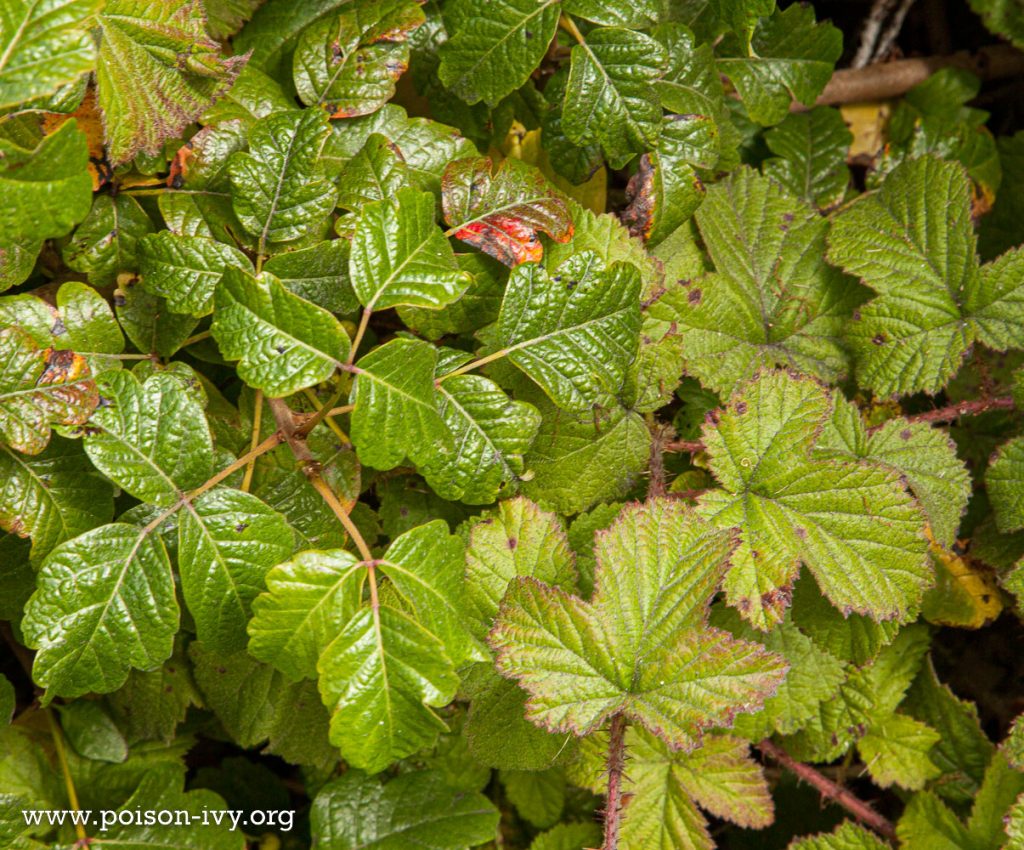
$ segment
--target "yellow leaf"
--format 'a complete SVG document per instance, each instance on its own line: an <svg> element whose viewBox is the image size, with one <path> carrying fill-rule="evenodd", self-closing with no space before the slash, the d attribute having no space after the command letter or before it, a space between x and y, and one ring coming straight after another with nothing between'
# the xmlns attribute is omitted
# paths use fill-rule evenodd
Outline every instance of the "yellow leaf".
<svg viewBox="0 0 1024 850"><path fill-rule="evenodd" d="M931 552L936 575L936 585L924 595L922 613L928 621L936 624L973 629L979 628L998 617L1003 607L1003 599L994 576L991 572L932 541Z"/></svg>

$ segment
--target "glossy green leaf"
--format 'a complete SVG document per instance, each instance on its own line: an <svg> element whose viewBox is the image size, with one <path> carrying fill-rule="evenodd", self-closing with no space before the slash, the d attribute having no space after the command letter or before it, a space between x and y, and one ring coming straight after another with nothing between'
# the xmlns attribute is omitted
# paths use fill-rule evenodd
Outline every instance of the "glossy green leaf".
<svg viewBox="0 0 1024 850"><path fill-rule="evenodd" d="M456 0L456 14L459 24L451 37L440 50L441 62L438 73L441 82L468 103L473 104L482 100L492 106L521 86L540 63L555 33L560 11L559 0L497 0L484 8L472 0Z"/></svg>
<svg viewBox="0 0 1024 850"><path fill-rule="evenodd" d="M741 542L724 583L727 601L755 626L765 629L780 620L791 598L790 589L801 563L808 566L828 600L845 612L865 613L877 620L906 619L932 581L922 514L895 472L844 460L816 460L810 455L821 428L832 414L832 397L812 379L769 371L742 387L703 429L712 472L723 487L700 496L700 512L722 527L740 527Z"/></svg>
<svg viewBox="0 0 1024 850"><path fill-rule="evenodd" d="M997 523L1000 530L1006 532L1017 530L1024 528L1024 438L1016 438L1003 445L992 459L985 477L986 487L992 502Z"/></svg>
<svg viewBox="0 0 1024 850"><path fill-rule="evenodd" d="M97 195L90 212L74 232L62 251L64 261L71 269L88 274L89 282L99 287L115 283L121 273L130 273L138 270L138 242L153 231L153 224L135 198L125 195Z"/></svg>
<svg viewBox="0 0 1024 850"><path fill-rule="evenodd" d="M469 794L447 787L442 776L434 772L417 771L398 776L383 784L358 772L351 772L326 784L315 798L311 815L312 830L322 850L401 850L413 846L429 850L466 850L491 840L497 830L499 813L482 794Z"/></svg>
<svg viewBox="0 0 1024 850"><path fill-rule="evenodd" d="M719 50L718 67L735 86L751 119L762 125L774 125L786 118L792 100L811 106L832 75L833 67L842 52L842 34L829 23L815 23L814 9L809 6L793 5L761 20L754 30L748 49L741 38L735 35L727 36Z"/></svg>
<svg viewBox="0 0 1024 850"><path fill-rule="evenodd" d="M85 449L94 466L120 487L137 498L162 507L169 507L178 501L184 492L199 486L211 476L213 471L213 445L209 427L201 404L180 379L168 373L157 373L140 382L133 374L126 371L105 372L96 382L104 403L91 418L89 431L84 439Z"/></svg>
<svg viewBox="0 0 1024 850"><path fill-rule="evenodd" d="M50 0L42 3L29 0L13 0L0 8L0 109L5 109L53 92L59 87L92 70L96 52L95 44L89 34L86 24L98 8L97 0Z"/></svg>
<svg viewBox="0 0 1024 850"><path fill-rule="evenodd" d="M380 310L404 304L432 308L438 308L457 300L469 285L470 277L459 269L450 245L434 220L435 201L430 194L413 188L403 188L391 199L368 203L363 207L353 236L350 271L353 288L364 307L370 310Z"/></svg>
<svg viewBox="0 0 1024 850"><path fill-rule="evenodd" d="M151 669L170 656L179 618L170 561L160 537L146 529L119 523L98 527L55 548L42 565L36 590L26 607L22 627L27 643L37 650L32 678L47 691L47 701L54 696L74 697L93 691L101 693L113 691L123 685L131 668Z"/></svg>
<svg viewBox="0 0 1024 850"><path fill-rule="evenodd" d="M530 577L511 583L490 636L500 672L517 680L530 694L526 717L550 730L586 734L620 711L676 748L692 749L700 744L702 728L728 724L736 712L748 711L773 693L786 669L780 658L720 631L706 628L707 602L721 578L734 544L731 534L714 531L680 503L664 500L626 508L609 533L598 540L597 590L590 604Z"/></svg>
<svg viewBox="0 0 1024 850"><path fill-rule="evenodd" d="M171 0L158 4L129 0L107 0L100 18L102 33L96 73L99 104L104 116L108 154L115 166L130 159L140 151L150 154L158 153L165 140L175 138L220 96L227 92L246 60L243 56L224 58L219 44L207 36L205 15L200 0Z"/></svg>
<svg viewBox="0 0 1024 850"><path fill-rule="evenodd" d="M323 19L306 29L300 37L293 60L296 91L306 105L323 107L335 118L355 117L376 111L394 96L396 81L409 65L409 49L407 43L410 33L424 22L423 12L414 0L372 0L353 4L337 16Z"/></svg>
<svg viewBox="0 0 1024 850"><path fill-rule="evenodd" d="M846 194L850 178L846 160L853 138L839 111L828 107L818 107L808 112L791 114L779 125L766 133L765 142L775 156L764 161L764 173L777 181L790 192L821 209L829 209L838 205Z"/></svg>
<svg viewBox="0 0 1024 850"><path fill-rule="evenodd" d="M340 207L357 212L367 203L395 197L396 191L409 184L409 170L401 150L383 134L375 133L370 135L363 147L344 167L338 202Z"/></svg>
<svg viewBox="0 0 1024 850"><path fill-rule="evenodd" d="M142 237L138 244L139 269L145 289L155 295L165 298L170 309L179 313L187 313L198 317L212 313L214 293L217 284L228 265L234 265L247 270L251 268L249 261L238 249L203 236L180 236L168 230Z"/></svg>
<svg viewBox="0 0 1024 850"><path fill-rule="evenodd" d="M570 140L581 145L591 141L599 142L611 167L620 169L637 153L655 145L661 129L661 112L656 90L652 85L666 70L668 54L657 41L639 32L615 27L593 29L583 41L572 48L571 70L566 89L563 117L563 129Z"/></svg>
<svg viewBox="0 0 1024 850"><path fill-rule="evenodd" d="M267 272L255 277L232 265L226 269L215 291L215 316L211 330L225 359L239 360L238 373L249 385L262 390L270 397L282 397L327 380L346 359L350 348L350 340L341 324L327 311L288 291L274 276Z"/></svg>
<svg viewBox="0 0 1024 850"><path fill-rule="evenodd" d="M64 236L89 213L91 202L91 180L87 171L88 151L85 135L78 129L76 120L67 120L56 132L45 137L33 148L23 148L0 137L0 191L5 201L0 207L0 231L4 243L33 241Z"/></svg>
<svg viewBox="0 0 1024 850"><path fill-rule="evenodd" d="M381 470L392 469L407 457L415 464L427 464L454 451L452 437L438 410L434 387L437 353L434 347L420 340L396 339L375 349L358 362L361 371L357 376L351 398L355 408L352 414L351 435L361 462Z"/></svg>
<svg viewBox="0 0 1024 850"><path fill-rule="evenodd" d="M621 389L626 370L635 357L639 340L640 312L640 279L634 267L621 262L606 267L592 252L581 252L559 267L552 277L541 267L530 263L516 268L510 279L496 327L497 341L512 362L538 383L557 405L568 410L582 411Z"/></svg>
<svg viewBox="0 0 1024 850"><path fill-rule="evenodd" d="M255 123L249 137L249 150L235 152L229 158L227 167L233 191L232 200L234 211L245 228L258 239L261 252L268 243L289 242L305 236L334 209L337 190L324 175L319 155L330 132L326 117L321 109L273 113Z"/></svg>
<svg viewBox="0 0 1024 850"><path fill-rule="evenodd" d="M68 350L39 349L31 337L15 325L0 331L0 438L9 446L22 453L39 454L49 442L52 425L79 426L87 421L99 402L97 387L85 359Z"/></svg>

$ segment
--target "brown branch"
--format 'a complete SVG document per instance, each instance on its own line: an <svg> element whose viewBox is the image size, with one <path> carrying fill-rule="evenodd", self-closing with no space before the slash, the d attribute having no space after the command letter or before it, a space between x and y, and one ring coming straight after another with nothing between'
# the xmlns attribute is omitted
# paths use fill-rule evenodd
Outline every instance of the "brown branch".
<svg viewBox="0 0 1024 850"><path fill-rule="evenodd" d="M861 68L839 69L833 76L817 100L815 105L832 105L889 99L901 96L939 70L948 67L964 68L977 76L984 82L1011 77L1024 73L1024 54L1009 45L998 44L983 48L976 53L962 51L950 55L913 58L874 64ZM795 101L791 108L794 111L805 111L807 107Z"/></svg>
<svg viewBox="0 0 1024 850"><path fill-rule="evenodd" d="M677 440L673 441L665 442L662 446L663 451L674 452L683 452L696 453L704 450L704 444L700 441Z"/></svg>
<svg viewBox="0 0 1024 850"><path fill-rule="evenodd" d="M616 714L611 721L607 762L608 780L607 804L604 816L604 838L601 850L618 850L622 800L621 795L621 785L625 762L625 741L626 721L624 715Z"/></svg>
<svg viewBox="0 0 1024 850"><path fill-rule="evenodd" d="M895 839L895 826L887 819L847 789L837 784L823 775L813 767L796 760L783 749L768 738L757 744L757 749L765 756L777 762L791 772L798 778L815 788L824 797L840 805L861 822L889 840Z"/></svg>
<svg viewBox="0 0 1024 850"><path fill-rule="evenodd" d="M1013 397L1005 396L963 402L912 415L906 416L907 421L913 423L948 423L965 416L973 416L996 410L1010 410L1015 407ZM869 433L875 433L888 423L882 423L869 429Z"/></svg>
<svg viewBox="0 0 1024 850"><path fill-rule="evenodd" d="M648 498L654 498L663 497L666 492L664 461L663 454L667 434L671 433L669 426L652 421L648 422L651 435L651 445L649 457L649 473Z"/></svg>

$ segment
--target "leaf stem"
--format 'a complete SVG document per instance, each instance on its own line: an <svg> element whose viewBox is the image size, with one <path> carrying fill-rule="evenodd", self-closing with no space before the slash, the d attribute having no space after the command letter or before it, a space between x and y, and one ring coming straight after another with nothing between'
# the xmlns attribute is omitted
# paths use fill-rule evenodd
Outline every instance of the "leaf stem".
<svg viewBox="0 0 1024 850"><path fill-rule="evenodd" d="M978 400L961 402L918 414L910 415L905 417L908 422L915 423L948 423L965 416L973 416L996 410L1012 410L1015 406L1013 398L1009 396L1004 396ZM869 429L869 433L875 433L888 423L882 423Z"/></svg>
<svg viewBox="0 0 1024 850"><path fill-rule="evenodd" d="M316 413L298 428L296 432L298 436L305 437L314 430L317 425L326 420L329 427L344 441L348 442L347 436L341 430L329 417L331 412L346 390L341 382L326 403L321 404L314 393L308 389L304 392L316 409Z"/></svg>
<svg viewBox="0 0 1024 850"><path fill-rule="evenodd" d="M263 395L262 390L256 390L252 429L252 434L249 453L251 454L258 444L259 437L260 433L263 403ZM254 472L256 456L252 456L246 465L243 479L240 490L249 493Z"/></svg>
<svg viewBox="0 0 1024 850"><path fill-rule="evenodd" d="M501 349L501 350L477 359L466 364L459 368L440 377L438 380L440 382L452 377L464 374L477 368L505 357L512 349Z"/></svg>
<svg viewBox="0 0 1024 850"><path fill-rule="evenodd" d="M65 783L70 808L75 811L81 811L81 809L69 767L65 748L63 734L54 717L52 708L48 708L43 710L45 711L54 745ZM83 824L76 820L75 829L79 845L84 846L88 840Z"/></svg>
<svg viewBox="0 0 1024 850"><path fill-rule="evenodd" d="M365 335L371 317L374 312L369 308L364 308L360 320L356 333L351 342L350 351L346 360L346 364L351 365L354 363L359 347Z"/></svg>
<svg viewBox="0 0 1024 850"><path fill-rule="evenodd" d="M608 780L607 804L604 816L604 836L602 850L618 850L619 832L621 817L621 786L625 761L625 741L626 721L625 716L620 713L614 716L611 722L607 762Z"/></svg>
<svg viewBox="0 0 1024 850"><path fill-rule="evenodd" d="M839 804L864 824L888 839L895 839L895 828L891 822L847 789L840 786L823 775L811 766L797 761L782 748L768 738L757 744L757 749L765 756L774 760L820 792L822 796Z"/></svg>
<svg viewBox="0 0 1024 850"><path fill-rule="evenodd" d="M202 341L212 336L211 330L206 330L186 339L182 344L180 348L184 348Z"/></svg>
<svg viewBox="0 0 1024 850"><path fill-rule="evenodd" d="M559 19L559 27L569 34L581 45L585 45L585 39L575 23L568 15L562 14Z"/></svg>

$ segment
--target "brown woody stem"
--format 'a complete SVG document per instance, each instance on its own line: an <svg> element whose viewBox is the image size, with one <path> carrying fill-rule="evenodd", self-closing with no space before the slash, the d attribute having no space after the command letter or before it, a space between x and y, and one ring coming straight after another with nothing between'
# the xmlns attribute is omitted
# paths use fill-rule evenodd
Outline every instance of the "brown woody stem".
<svg viewBox="0 0 1024 850"><path fill-rule="evenodd" d="M782 748L768 738L757 745L757 749L765 756L775 761L820 792L822 796L840 805L861 822L888 839L894 839L896 834L892 823L847 789L837 784L823 775L813 767L796 760Z"/></svg>
<svg viewBox="0 0 1024 850"><path fill-rule="evenodd" d="M929 423L947 423L966 416L973 416L996 410L1012 410L1015 405L1013 397L1005 396L961 402L921 413L906 416L907 421L914 423L922 422ZM877 431L887 423L883 423L869 429L869 433Z"/></svg>
<svg viewBox="0 0 1024 850"><path fill-rule="evenodd" d="M625 742L626 720L623 714L616 714L611 721L607 764L608 776L608 786L607 803L604 818L604 837L602 850L618 850L622 802L622 790L621 786L625 761Z"/></svg>
<svg viewBox="0 0 1024 850"><path fill-rule="evenodd" d="M704 444L700 441L676 440L667 442L662 445L662 450L670 452L683 452L696 453L704 450Z"/></svg>

